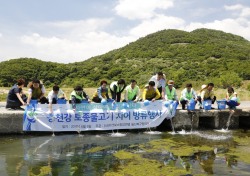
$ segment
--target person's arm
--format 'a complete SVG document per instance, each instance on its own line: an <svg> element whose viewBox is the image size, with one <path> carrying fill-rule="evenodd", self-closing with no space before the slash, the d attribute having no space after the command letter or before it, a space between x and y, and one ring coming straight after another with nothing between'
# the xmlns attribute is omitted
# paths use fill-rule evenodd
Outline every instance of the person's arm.
<svg viewBox="0 0 250 176"><path fill-rule="evenodd" d="M97 94L100 99L103 99L101 91L102 88L100 87L98 88L97 89Z"/></svg>
<svg viewBox="0 0 250 176"><path fill-rule="evenodd" d="M205 90L204 90L200 93L201 101L205 100L204 99L205 93Z"/></svg>
<svg viewBox="0 0 250 176"><path fill-rule="evenodd" d="M138 86L138 90L136 96L135 102L139 101L140 95L140 88Z"/></svg>
<svg viewBox="0 0 250 176"><path fill-rule="evenodd" d="M23 104L21 105L26 105L26 104L21 97L19 93L16 93L16 95L21 103Z"/></svg>
<svg viewBox="0 0 250 176"><path fill-rule="evenodd" d="M49 106L49 112L52 113L53 113L52 106L52 102L49 102L48 108Z"/></svg>
<svg viewBox="0 0 250 176"><path fill-rule="evenodd" d="M108 87L106 90L106 98L109 99L110 99L109 96L108 91Z"/></svg>
<svg viewBox="0 0 250 176"><path fill-rule="evenodd" d="M116 96L117 92L117 86L115 84L113 87L113 91L111 93L112 95L112 99L116 101L116 98L117 94Z"/></svg>
<svg viewBox="0 0 250 176"><path fill-rule="evenodd" d="M29 105L30 102L32 97L32 89L28 89L28 93L27 104Z"/></svg>
<svg viewBox="0 0 250 176"><path fill-rule="evenodd" d="M147 89L144 89L142 96L142 99L145 100L146 100Z"/></svg>
<svg viewBox="0 0 250 176"><path fill-rule="evenodd" d="M85 99L87 99L88 103L89 102L91 101L89 97L86 93L87 92L83 91L82 94Z"/></svg>
<svg viewBox="0 0 250 176"><path fill-rule="evenodd" d="M45 93L46 93L44 85L43 84L41 89L42 93L40 97L39 96L39 101L43 96L44 98Z"/></svg>
<svg viewBox="0 0 250 176"><path fill-rule="evenodd" d="M185 88L181 93L181 100L183 100L187 101L188 99L186 97L186 93Z"/></svg>
<svg viewBox="0 0 250 176"><path fill-rule="evenodd" d="M127 101L128 101L128 88L126 88L124 94L124 100Z"/></svg>
<svg viewBox="0 0 250 176"><path fill-rule="evenodd" d="M175 88L174 95L174 100L178 101L178 97L176 91L176 90Z"/></svg>
<svg viewBox="0 0 250 176"><path fill-rule="evenodd" d="M161 95L157 88L155 90L156 95L155 98L152 99L152 101L156 101L155 100L160 98L161 96Z"/></svg>

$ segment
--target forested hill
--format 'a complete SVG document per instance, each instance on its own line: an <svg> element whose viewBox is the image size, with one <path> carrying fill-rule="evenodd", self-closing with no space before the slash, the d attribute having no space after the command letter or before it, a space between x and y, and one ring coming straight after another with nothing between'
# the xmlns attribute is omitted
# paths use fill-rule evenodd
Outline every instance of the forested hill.
<svg viewBox="0 0 250 176"><path fill-rule="evenodd" d="M102 55L91 58L85 61L69 64L61 64L49 62L45 62L35 59L22 58L3 62L0 63L0 86L10 86L17 78L22 77L28 80L35 78L42 79L47 86L56 83L62 85L72 86L78 84L83 84L87 87L98 85L101 79L106 79L109 81L123 78L127 81L133 78L137 80L140 85L145 84L153 73L160 71L165 73L168 79L172 79L176 81L176 86L180 86L188 81L201 83L205 83L212 80L218 86L223 87L230 85L238 86L242 80L250 80L250 42L239 36L215 30L205 29L199 29L191 32L187 32L178 30L164 30L149 35L127 45L119 49L114 50Z"/></svg>

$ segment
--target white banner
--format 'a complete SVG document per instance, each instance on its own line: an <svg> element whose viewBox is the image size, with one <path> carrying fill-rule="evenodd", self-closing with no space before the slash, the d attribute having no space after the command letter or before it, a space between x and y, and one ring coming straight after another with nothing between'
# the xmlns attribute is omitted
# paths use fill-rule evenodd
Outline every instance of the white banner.
<svg viewBox="0 0 250 176"><path fill-rule="evenodd" d="M136 103L132 102L126 103L114 103L116 104L109 103L105 105L95 103L77 104L75 113L72 109L71 104L53 104L53 114L49 114L48 104L37 104L31 105L27 107L24 114L23 125L23 131L78 131L103 130L126 129L134 129L155 127L161 124L165 118L171 118L175 115L176 109L176 102L169 101L169 102L159 100L154 102L146 102L148 103L140 102Z"/></svg>

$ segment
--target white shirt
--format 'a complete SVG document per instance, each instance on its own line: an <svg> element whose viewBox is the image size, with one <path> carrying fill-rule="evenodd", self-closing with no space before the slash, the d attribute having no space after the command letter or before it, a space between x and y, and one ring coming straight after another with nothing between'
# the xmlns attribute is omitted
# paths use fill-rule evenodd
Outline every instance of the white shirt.
<svg viewBox="0 0 250 176"><path fill-rule="evenodd" d="M161 86L163 91L164 90L166 86L166 80L164 79L157 80L157 74L153 76L152 76L149 81L154 81L155 83L155 87L160 88Z"/></svg>
<svg viewBox="0 0 250 176"><path fill-rule="evenodd" d="M60 88L58 94L55 94L53 90L49 92L48 97L49 104L50 103L52 103L53 98L58 99L58 97L62 97L64 94L64 93Z"/></svg>

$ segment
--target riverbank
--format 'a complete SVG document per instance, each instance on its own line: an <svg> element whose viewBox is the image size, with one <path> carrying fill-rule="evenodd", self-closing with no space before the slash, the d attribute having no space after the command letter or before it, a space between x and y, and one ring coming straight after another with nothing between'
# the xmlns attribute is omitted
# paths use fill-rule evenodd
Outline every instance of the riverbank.
<svg viewBox="0 0 250 176"><path fill-rule="evenodd" d="M225 128L228 118L230 113L228 109L222 110L218 110L216 104L212 106L216 108L208 111L204 110L200 110L196 105L196 109L194 111L190 112L186 110L182 110L179 104L176 114L173 120L173 125L175 129L198 129L203 128L214 129L218 129ZM23 134L23 117L24 111L16 110L6 110L4 102L0 102L0 134ZM250 101L243 101L232 116L230 128L236 129L239 128L250 128ZM162 124L156 128L163 131L172 130L173 129L169 120L164 120Z"/></svg>

